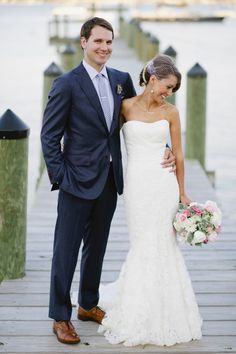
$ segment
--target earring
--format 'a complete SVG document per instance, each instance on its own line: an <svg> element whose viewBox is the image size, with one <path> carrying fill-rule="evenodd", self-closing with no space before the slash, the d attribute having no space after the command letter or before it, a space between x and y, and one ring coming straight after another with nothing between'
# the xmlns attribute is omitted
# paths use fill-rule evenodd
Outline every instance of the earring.
<svg viewBox="0 0 236 354"><path fill-rule="evenodd" d="M154 90L152 88L150 92L151 92L152 95L154 92Z"/></svg>

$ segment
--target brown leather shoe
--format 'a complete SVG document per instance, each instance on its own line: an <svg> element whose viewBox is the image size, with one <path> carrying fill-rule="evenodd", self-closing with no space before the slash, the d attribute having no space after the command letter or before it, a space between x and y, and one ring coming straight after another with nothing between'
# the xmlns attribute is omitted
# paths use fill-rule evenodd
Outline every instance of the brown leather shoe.
<svg viewBox="0 0 236 354"><path fill-rule="evenodd" d="M53 331L56 335L58 340L59 341L66 344L76 344L80 342L80 338L76 332L74 327L70 321L54 321L53 326Z"/></svg>
<svg viewBox="0 0 236 354"><path fill-rule="evenodd" d="M105 315L105 313L100 307L96 306L94 307L90 310L86 310L84 309L80 306L78 310L78 319L82 320L83 321L93 321L99 323L100 325Z"/></svg>

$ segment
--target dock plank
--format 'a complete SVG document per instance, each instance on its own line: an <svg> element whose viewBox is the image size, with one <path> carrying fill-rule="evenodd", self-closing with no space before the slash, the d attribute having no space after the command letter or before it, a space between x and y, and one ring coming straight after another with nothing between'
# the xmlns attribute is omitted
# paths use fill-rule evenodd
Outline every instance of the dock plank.
<svg viewBox="0 0 236 354"><path fill-rule="evenodd" d="M124 353L156 353L160 354L173 353L181 354L186 353L198 354L203 353L215 353L219 354L226 353L235 353L236 349L234 336L204 336L200 341L192 341L188 344L184 343L169 347L151 346L151 345L132 347L125 347L121 345L106 345L106 344L102 335L84 336L79 346L74 346L62 345L55 341L55 337L52 333L47 336L5 336L1 337L2 347L4 347L5 353L9 353L13 354L18 353L42 353L46 354L55 353L99 353L103 354ZM191 345L191 351L188 349Z"/></svg>
<svg viewBox="0 0 236 354"><path fill-rule="evenodd" d="M46 336L51 335L51 322L47 320L37 320L37 333L35 333L35 329L34 327L35 321L32 320L24 321L24 326L22 326L22 321L10 320L8 321L4 321L4 327L2 328L0 327L1 332L1 336L17 335L18 336ZM236 321L205 321L203 327L203 336L236 336ZM92 327L89 323L82 323L81 324L79 320L75 325L81 337L90 336L97 332L99 325L94 323ZM94 333L90 333L92 328Z"/></svg>

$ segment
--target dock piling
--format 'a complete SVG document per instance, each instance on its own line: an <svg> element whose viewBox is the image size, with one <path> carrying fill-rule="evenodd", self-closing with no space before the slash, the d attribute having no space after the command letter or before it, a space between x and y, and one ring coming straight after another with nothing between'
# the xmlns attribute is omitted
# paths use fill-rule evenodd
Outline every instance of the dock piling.
<svg viewBox="0 0 236 354"><path fill-rule="evenodd" d="M172 46L170 46L162 53L171 57L176 64L177 55L177 52L175 50ZM172 104L175 105L176 103L176 93L173 93L172 95L167 98L167 101Z"/></svg>
<svg viewBox="0 0 236 354"><path fill-rule="evenodd" d="M49 66L44 72L43 89L43 94L42 111L44 111L46 104L48 100L48 94L52 85L53 81L59 76L64 73L63 72L62 69L56 64L53 61ZM38 185L44 170L45 166L44 158L43 157L42 152L40 152L40 159L39 176L37 182L37 187Z"/></svg>
<svg viewBox="0 0 236 354"><path fill-rule="evenodd" d="M187 72L187 101L186 124L186 157L190 159L196 159L199 161L203 168L205 168L205 149L206 127L206 90L207 72L197 63Z"/></svg>
<svg viewBox="0 0 236 354"><path fill-rule="evenodd" d="M28 143L29 127L9 109L0 117L0 210L0 282L4 279L15 279L23 277L25 273L26 243L26 230L27 208L27 184L28 162Z"/></svg>
<svg viewBox="0 0 236 354"><path fill-rule="evenodd" d="M61 65L65 72L66 72L70 70L76 66L76 50L74 46L68 43L63 48L60 53L61 57ZM78 62L77 63L78 65Z"/></svg>

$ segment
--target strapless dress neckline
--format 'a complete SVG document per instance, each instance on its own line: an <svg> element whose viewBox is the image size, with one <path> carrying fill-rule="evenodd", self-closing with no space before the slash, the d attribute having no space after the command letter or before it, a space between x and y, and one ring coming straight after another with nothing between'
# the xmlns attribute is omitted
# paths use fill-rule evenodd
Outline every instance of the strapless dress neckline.
<svg viewBox="0 0 236 354"><path fill-rule="evenodd" d="M147 122L139 120L129 120L125 122L124 121L124 125L132 122L135 122L147 124L154 124L158 123L163 122L163 121L168 123L169 125L169 121L166 119L159 119L161 120L157 120L153 122Z"/></svg>

